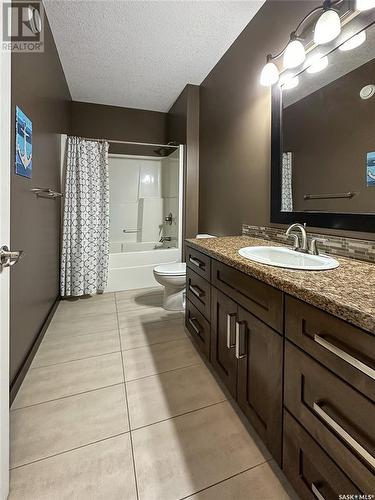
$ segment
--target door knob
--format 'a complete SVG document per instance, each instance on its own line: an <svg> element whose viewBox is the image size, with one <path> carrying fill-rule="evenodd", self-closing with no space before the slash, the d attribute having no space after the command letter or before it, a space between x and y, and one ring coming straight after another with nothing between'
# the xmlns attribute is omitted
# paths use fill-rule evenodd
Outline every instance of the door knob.
<svg viewBox="0 0 375 500"><path fill-rule="evenodd" d="M23 256L24 255L24 251L20 250L21 251L10 251L8 247L5 245L0 247L0 273L4 267L10 267L17 263Z"/></svg>

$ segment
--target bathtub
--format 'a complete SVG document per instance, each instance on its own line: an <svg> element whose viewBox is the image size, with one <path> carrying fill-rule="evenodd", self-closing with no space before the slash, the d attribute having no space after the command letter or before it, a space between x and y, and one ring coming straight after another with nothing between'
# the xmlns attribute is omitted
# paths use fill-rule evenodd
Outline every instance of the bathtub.
<svg viewBox="0 0 375 500"><path fill-rule="evenodd" d="M181 260L180 255L180 249L176 248L164 248L154 249L159 244L152 242L128 242L122 244L123 252L110 253L108 280L106 291L111 292L158 286L158 284L155 280L153 274L154 267L159 264L176 262Z"/></svg>

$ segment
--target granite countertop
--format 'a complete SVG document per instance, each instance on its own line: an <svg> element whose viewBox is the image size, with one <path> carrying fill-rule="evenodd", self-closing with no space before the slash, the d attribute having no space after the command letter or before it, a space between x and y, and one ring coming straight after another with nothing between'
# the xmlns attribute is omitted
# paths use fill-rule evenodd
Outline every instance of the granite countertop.
<svg viewBox="0 0 375 500"><path fill-rule="evenodd" d="M338 268L326 271L300 271L281 268L260 264L244 258L237 253L240 248L250 246L282 246L278 243L246 236L235 236L201 239L190 239L186 240L189 245L206 254L247 274L317 307L368 331L375 334L375 264L352 259L336 257L340 264Z"/></svg>

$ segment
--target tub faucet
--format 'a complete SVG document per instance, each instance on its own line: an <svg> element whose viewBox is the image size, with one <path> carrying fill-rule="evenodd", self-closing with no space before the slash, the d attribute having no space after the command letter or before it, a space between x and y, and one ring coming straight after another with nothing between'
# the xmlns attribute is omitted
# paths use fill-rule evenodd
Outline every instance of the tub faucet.
<svg viewBox="0 0 375 500"><path fill-rule="evenodd" d="M286 236L295 238L294 239L294 244L293 249L300 252L304 253L308 253L307 239L307 235L305 227L306 226L299 223L294 223L296 224L293 224L289 227L288 228L286 232ZM296 229L299 229L301 233L301 244L300 246L298 235L293 234L290 232Z"/></svg>
<svg viewBox="0 0 375 500"><path fill-rule="evenodd" d="M167 236L161 236L160 241L159 239L159 243L169 242L171 241L171 237Z"/></svg>

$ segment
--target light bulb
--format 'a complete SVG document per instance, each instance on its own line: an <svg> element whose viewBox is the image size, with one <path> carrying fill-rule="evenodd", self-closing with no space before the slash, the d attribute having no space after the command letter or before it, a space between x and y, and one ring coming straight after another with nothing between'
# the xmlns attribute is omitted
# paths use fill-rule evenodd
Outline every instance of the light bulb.
<svg viewBox="0 0 375 500"><path fill-rule="evenodd" d="M279 78L279 73L278 69L274 63L270 62L268 62L263 68L261 73L260 80L261 85L266 86L271 86L277 82Z"/></svg>
<svg viewBox="0 0 375 500"><path fill-rule="evenodd" d="M312 74L317 73L321 71L327 67L328 65L328 60L327 56L323 56L320 54L315 54L308 62L307 68L306 72Z"/></svg>
<svg viewBox="0 0 375 500"><path fill-rule="evenodd" d="M295 40L290 41L284 53L283 61L284 67L288 69L290 68L294 68L298 66L304 62L305 58L305 49L301 41L295 39Z"/></svg>
<svg viewBox="0 0 375 500"><path fill-rule="evenodd" d="M357 0L356 3L356 9L360 11L363 11L368 10L375 7L375 0Z"/></svg>
<svg viewBox="0 0 375 500"><path fill-rule="evenodd" d="M366 33L367 32L363 31L355 35L350 38L339 47L339 50L344 51L349 51L353 49L358 47L366 41Z"/></svg>
<svg viewBox="0 0 375 500"><path fill-rule="evenodd" d="M337 12L331 9L328 9L323 12L319 18L315 26L314 35L314 41L317 45L327 43L333 40L340 34L341 30L341 23L340 18Z"/></svg>
<svg viewBox="0 0 375 500"><path fill-rule="evenodd" d="M296 88L299 83L299 77L292 74L284 74L280 79L280 85L284 91L285 90Z"/></svg>

